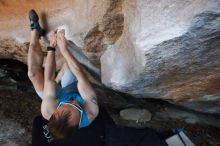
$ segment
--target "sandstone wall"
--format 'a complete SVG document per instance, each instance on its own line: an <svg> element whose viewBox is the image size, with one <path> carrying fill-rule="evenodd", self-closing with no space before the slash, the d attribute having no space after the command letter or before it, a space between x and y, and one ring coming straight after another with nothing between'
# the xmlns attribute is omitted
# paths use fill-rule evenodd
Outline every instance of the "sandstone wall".
<svg viewBox="0 0 220 146"><path fill-rule="evenodd" d="M27 13L29 9L34 8L39 12L42 20L41 24L47 26L48 30L55 29L62 26L67 32L66 37L71 41L75 43L79 48L70 43L70 47L78 59L94 73L98 76L101 76L102 82L109 88L130 94L138 98L155 98L162 99L194 109L198 111L212 113L220 113L220 16L220 0L186 0L182 1L172 0L131 0L68 0L64 1L58 0L51 0L27 1L23 0L11 1L6 1L0 0L0 58L11 58L26 62L27 53L30 34ZM58 69L62 63L62 56L57 55ZM46 47L46 41L42 39L42 45Z"/></svg>

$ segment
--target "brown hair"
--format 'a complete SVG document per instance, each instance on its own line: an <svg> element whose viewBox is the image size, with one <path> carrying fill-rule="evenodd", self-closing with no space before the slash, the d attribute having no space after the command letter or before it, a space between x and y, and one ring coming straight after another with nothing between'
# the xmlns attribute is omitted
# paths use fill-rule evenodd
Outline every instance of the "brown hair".
<svg viewBox="0 0 220 146"><path fill-rule="evenodd" d="M70 112L61 112L61 114L57 116L57 117L53 114L49 120L49 122L48 126L49 130L53 136L57 139L67 139L71 137L74 132L78 129L79 125L70 125L68 121L70 114Z"/></svg>

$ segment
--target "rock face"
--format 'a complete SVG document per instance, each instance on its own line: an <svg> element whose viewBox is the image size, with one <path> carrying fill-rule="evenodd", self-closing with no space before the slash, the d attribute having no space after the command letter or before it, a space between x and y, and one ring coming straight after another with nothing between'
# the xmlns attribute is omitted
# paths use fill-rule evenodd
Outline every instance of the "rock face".
<svg viewBox="0 0 220 146"><path fill-rule="evenodd" d="M47 0L45 1L24 1L0 1L0 58L7 58L16 59L26 63L29 38L29 23L27 17L28 10L32 8L36 9L41 15L41 20L47 19L41 23L50 30L61 26L66 29L66 37L71 41L75 43L79 48L69 45L74 54L79 58L81 63L84 65L99 77L101 76L102 83L108 87L118 91L130 94L138 98L154 98L167 100L173 103L185 106L198 111L212 113L220 113L220 43L220 0L190 0L184 1L166 0L162 1L138 0L129 1L121 0L75 0L59 1ZM57 56L58 68L62 63L62 56ZM46 42L42 39L42 45L46 47Z"/></svg>
<svg viewBox="0 0 220 146"><path fill-rule="evenodd" d="M147 122L151 120L151 118L152 114L147 110L145 109L129 108L130 109L125 109L120 111L120 117L126 120L132 120L138 122L136 123L141 122Z"/></svg>
<svg viewBox="0 0 220 146"><path fill-rule="evenodd" d="M161 2L155 1L151 2L141 1L135 1L137 2L126 10L125 20L125 31L119 40L106 51L101 58L102 68L102 80L106 85L118 90L128 93L138 97L166 99L179 104L204 112L215 112L219 113L219 73L220 61L218 57L220 54L219 45L220 39L220 17L218 10L214 6L219 6L220 2L214 1L205 2L199 1L191 1L184 2L172 1Z"/></svg>

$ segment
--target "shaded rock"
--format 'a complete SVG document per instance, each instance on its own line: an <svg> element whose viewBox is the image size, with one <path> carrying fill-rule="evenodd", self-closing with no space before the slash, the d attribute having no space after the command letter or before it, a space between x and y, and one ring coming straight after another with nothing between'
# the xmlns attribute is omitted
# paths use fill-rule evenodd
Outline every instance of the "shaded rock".
<svg viewBox="0 0 220 146"><path fill-rule="evenodd" d="M149 111L145 109L129 108L130 109L125 109L120 111L120 114L121 118L125 119L126 120L132 120L138 122L147 122L151 120L151 116L152 116L150 112Z"/></svg>
<svg viewBox="0 0 220 146"><path fill-rule="evenodd" d="M178 108L179 107L172 106L168 106L163 109L155 113L155 119L162 121L164 120L165 121L168 119L175 119L181 121L183 121L190 124L195 124L208 125L212 125L220 128L220 124L219 123L220 117L218 115L206 114L195 112Z"/></svg>
<svg viewBox="0 0 220 146"><path fill-rule="evenodd" d="M1 59L0 62L0 91L9 90L15 91L18 90L29 92L29 91L33 91L32 85L27 76L27 66L24 64L18 61L14 60L5 59Z"/></svg>
<svg viewBox="0 0 220 146"><path fill-rule="evenodd" d="M148 2L140 0L125 8L125 30L120 38L114 45L110 46L101 57L102 75L102 82L107 86L116 90L127 93L137 97L148 98L157 98L167 100L175 104L182 105L201 112L219 113L218 99L220 90L219 73L220 62L219 58L220 26L220 14L217 8L220 4L219 1L205 1L171 2L167 1L161 2L158 6L158 1L154 1ZM212 108L212 100L218 102ZM183 6L185 9L178 9ZM206 98L208 96L211 98Z"/></svg>
<svg viewBox="0 0 220 146"><path fill-rule="evenodd" d="M23 146L27 146L28 141L31 137L27 132L24 127L23 128L20 124L6 118L1 116L0 125L0 145L3 146L17 146L21 145Z"/></svg>

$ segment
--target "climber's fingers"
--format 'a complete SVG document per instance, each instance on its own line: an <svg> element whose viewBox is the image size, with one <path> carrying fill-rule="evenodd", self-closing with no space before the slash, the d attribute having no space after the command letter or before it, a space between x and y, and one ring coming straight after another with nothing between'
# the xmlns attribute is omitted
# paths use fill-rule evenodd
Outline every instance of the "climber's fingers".
<svg viewBox="0 0 220 146"><path fill-rule="evenodd" d="M58 29L57 36L57 44L61 52L67 49L67 45L65 37L65 30L63 29L59 30Z"/></svg>
<svg viewBox="0 0 220 146"><path fill-rule="evenodd" d="M55 31L50 31L48 36L49 38L54 37L58 36L57 35Z"/></svg>
<svg viewBox="0 0 220 146"><path fill-rule="evenodd" d="M50 43L51 46L56 47L57 41L57 35L55 31L51 31L48 35L48 36Z"/></svg>
<svg viewBox="0 0 220 146"><path fill-rule="evenodd" d="M61 30L58 30L57 34L58 32L58 36L63 37L65 36L65 30L63 29L59 29Z"/></svg>

